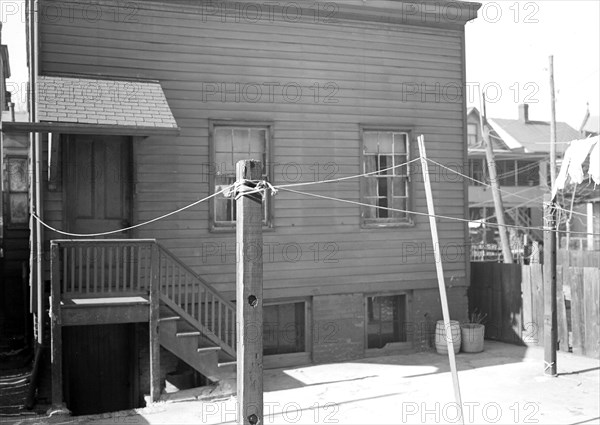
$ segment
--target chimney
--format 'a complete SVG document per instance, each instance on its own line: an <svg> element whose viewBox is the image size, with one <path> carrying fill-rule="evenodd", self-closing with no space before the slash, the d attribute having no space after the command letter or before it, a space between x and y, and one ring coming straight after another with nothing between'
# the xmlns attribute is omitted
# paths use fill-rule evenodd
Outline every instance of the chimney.
<svg viewBox="0 0 600 425"><path fill-rule="evenodd" d="M528 123L529 119L529 116L528 111L529 105L527 104L522 104L520 105L519 106L519 121L520 121L524 123Z"/></svg>

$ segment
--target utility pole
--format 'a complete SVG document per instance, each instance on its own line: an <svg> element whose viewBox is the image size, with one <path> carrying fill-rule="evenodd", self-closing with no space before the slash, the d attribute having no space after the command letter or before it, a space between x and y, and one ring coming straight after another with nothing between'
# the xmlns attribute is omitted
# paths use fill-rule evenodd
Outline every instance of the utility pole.
<svg viewBox="0 0 600 425"><path fill-rule="evenodd" d="M551 90L550 97L551 95L551 123L550 128L551 132L550 149L550 163L551 185L551 192L554 187L556 179L556 113L555 96L553 55L549 56L550 91Z"/></svg>
<svg viewBox="0 0 600 425"><path fill-rule="evenodd" d="M557 265L556 248L557 248L555 231L557 214L554 201L550 195L545 195L544 200L544 256L543 273L544 315L543 331L544 339L544 374L553 376L557 376L557 355L556 351L557 345L557 286L556 281Z"/></svg>
<svg viewBox="0 0 600 425"><path fill-rule="evenodd" d="M488 122L483 111L480 115L480 125L486 149L486 158L489 173L496 216L499 225L498 229L501 241L504 263L512 263L512 253L508 236L506 230L503 204L498 182L493 147L489 135L489 130L486 129L485 124ZM485 96L482 94L482 111L485 110Z"/></svg>
<svg viewBox="0 0 600 425"><path fill-rule="evenodd" d="M262 163L252 160L243 160L236 164L237 189L235 194L237 203L236 228L237 247L236 251L237 267L236 273L237 353L237 424L246 425L264 424L263 409L263 266L262 251L263 247L262 226L262 197L260 193L244 194L254 190L258 181L262 178Z"/></svg>
<svg viewBox="0 0 600 425"><path fill-rule="evenodd" d="M557 289L556 280L558 224L555 200L550 195L545 197L544 208L544 263L543 267L544 293L544 374L553 376L557 376L557 355L556 351L557 345ZM551 99L550 170L551 177L550 192L553 193L556 182L556 114L553 55L549 57L549 68Z"/></svg>

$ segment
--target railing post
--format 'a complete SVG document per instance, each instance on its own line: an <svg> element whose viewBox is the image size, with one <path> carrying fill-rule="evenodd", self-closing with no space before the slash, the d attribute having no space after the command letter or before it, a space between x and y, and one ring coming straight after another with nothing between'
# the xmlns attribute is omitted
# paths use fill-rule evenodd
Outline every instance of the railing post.
<svg viewBox="0 0 600 425"><path fill-rule="evenodd" d="M64 409L63 394L62 355L62 332L60 303L61 291L60 276L59 245L55 242L51 242L51 287L50 310L51 342L51 366L52 388L52 404L54 410L60 410ZM42 314L41 310L38 314Z"/></svg>
<svg viewBox="0 0 600 425"><path fill-rule="evenodd" d="M160 268L160 261L158 244L154 243L151 249L151 269L149 295L149 327L150 349L150 394L152 402L158 402L161 392L160 383L160 352L159 329L159 296L160 276L159 272Z"/></svg>

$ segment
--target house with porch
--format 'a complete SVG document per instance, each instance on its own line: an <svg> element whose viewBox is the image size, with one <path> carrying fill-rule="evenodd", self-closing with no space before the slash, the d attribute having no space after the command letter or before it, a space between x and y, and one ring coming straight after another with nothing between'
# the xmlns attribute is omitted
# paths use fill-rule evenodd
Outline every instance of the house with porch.
<svg viewBox="0 0 600 425"><path fill-rule="evenodd" d="M411 349L429 349L441 310L423 181L412 160L418 157L416 137L424 134L428 157L443 164L466 162L465 44L464 25L476 17L479 4L466 2L345 1L284 4L244 1L194 2L185 0L149 1L118 7L111 1L75 1L28 0L32 18L28 25L32 88L31 120L3 127L7 133L32 135L32 306L39 345L48 344L52 355L52 400L78 414L141 406L145 393L157 400L166 375L177 367L189 367L213 382L231 375L235 367L235 203L222 195L194 204L235 182L235 162L253 157L264 163L264 178L274 186L334 179L371 173L366 177L302 187L296 192L280 191L263 204L264 323L264 367L343 361ZM433 179L433 197L446 218L438 221L440 244L454 251L443 259L452 319L467 318L468 263L466 213L467 185L455 179ZM355 202L351 203L307 196L298 191ZM159 218L145 226L129 228Z"/></svg>
<svg viewBox="0 0 600 425"><path fill-rule="evenodd" d="M529 120L529 104L521 104L518 109L518 119L506 119L488 118L487 123L491 129L490 136L493 146L499 185L505 210L505 219L507 223L519 226L541 228L543 224L543 197L548 191L549 176L550 122ZM475 108L470 108L467 115L468 137L468 174L474 181L469 181L469 217L473 222L472 239L474 243L495 243L494 229L486 229L478 224L476 220L487 219L495 222L495 212L492 194L489 182L485 149L480 122L480 112ZM578 138L578 132L566 123L557 121L557 158L561 157L569 142ZM517 251L521 249L522 234L514 234L511 242ZM534 240L542 241L542 234L538 231L531 231L527 235Z"/></svg>

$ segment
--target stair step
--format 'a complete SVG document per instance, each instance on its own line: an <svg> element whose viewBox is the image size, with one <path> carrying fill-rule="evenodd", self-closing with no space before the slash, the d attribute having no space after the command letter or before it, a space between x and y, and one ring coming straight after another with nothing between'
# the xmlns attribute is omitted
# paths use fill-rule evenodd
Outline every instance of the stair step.
<svg viewBox="0 0 600 425"><path fill-rule="evenodd" d="M197 331L191 331L189 332L179 332L175 335L178 337L183 337L200 336L201 334L201 333Z"/></svg>
<svg viewBox="0 0 600 425"><path fill-rule="evenodd" d="M201 353L202 352L217 351L221 350L221 348L217 346L214 346L210 347L201 347L197 349L197 352Z"/></svg>
<svg viewBox="0 0 600 425"><path fill-rule="evenodd" d="M172 316L168 317L163 317L159 318L159 322L174 321L176 321L182 319L178 316Z"/></svg>
<svg viewBox="0 0 600 425"><path fill-rule="evenodd" d="M237 364L237 361L230 361L226 362L222 362L217 365L219 368L224 367L233 366Z"/></svg>

